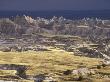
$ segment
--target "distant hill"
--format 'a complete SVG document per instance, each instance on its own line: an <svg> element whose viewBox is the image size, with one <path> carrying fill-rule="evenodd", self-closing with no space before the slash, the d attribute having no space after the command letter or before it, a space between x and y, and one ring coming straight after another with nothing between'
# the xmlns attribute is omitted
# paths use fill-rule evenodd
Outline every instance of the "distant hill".
<svg viewBox="0 0 110 82"><path fill-rule="evenodd" d="M73 35L77 36L90 38L92 39L96 39L100 38L101 39L106 38L110 38L110 20L104 20L96 18L87 18L76 20L65 19L64 17L55 17L54 15L54 17L50 19L40 18L42 17L33 18L30 16L22 15L24 16L19 16L8 18L1 18L0 21L0 33L13 35L30 34L42 33L49 34L58 34L69 35Z"/></svg>

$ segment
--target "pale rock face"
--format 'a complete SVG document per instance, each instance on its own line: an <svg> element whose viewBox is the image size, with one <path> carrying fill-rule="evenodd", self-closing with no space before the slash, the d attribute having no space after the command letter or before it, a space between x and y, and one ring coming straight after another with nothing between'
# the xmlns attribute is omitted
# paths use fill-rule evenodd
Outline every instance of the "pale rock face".
<svg viewBox="0 0 110 82"><path fill-rule="evenodd" d="M101 62L101 64L110 65L110 59L105 59L99 62Z"/></svg>
<svg viewBox="0 0 110 82"><path fill-rule="evenodd" d="M26 16L24 15L25 18L28 23L35 23L37 21L32 18L28 16Z"/></svg>
<svg viewBox="0 0 110 82"><path fill-rule="evenodd" d="M80 76L78 75L87 76L89 74L95 74L95 71L91 69L85 68L80 68L76 70L75 70L72 71L73 76L74 75Z"/></svg>
<svg viewBox="0 0 110 82"><path fill-rule="evenodd" d="M43 79L43 82L56 82L56 80L54 78L50 77L46 77L44 81Z"/></svg>

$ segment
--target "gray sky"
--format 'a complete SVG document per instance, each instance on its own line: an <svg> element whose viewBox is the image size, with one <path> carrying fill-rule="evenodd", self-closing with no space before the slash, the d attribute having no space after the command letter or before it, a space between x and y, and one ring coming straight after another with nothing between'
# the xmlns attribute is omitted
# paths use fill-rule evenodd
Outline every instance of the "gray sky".
<svg viewBox="0 0 110 82"><path fill-rule="evenodd" d="M110 9L110 0L0 0L0 10L97 10Z"/></svg>

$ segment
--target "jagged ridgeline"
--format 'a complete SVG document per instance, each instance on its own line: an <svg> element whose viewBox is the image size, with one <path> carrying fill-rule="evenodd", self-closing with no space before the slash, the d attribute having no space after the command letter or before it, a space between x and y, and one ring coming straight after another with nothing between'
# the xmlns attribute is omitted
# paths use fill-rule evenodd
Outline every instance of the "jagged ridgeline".
<svg viewBox="0 0 110 82"><path fill-rule="evenodd" d="M0 32L3 34L14 35L31 34L41 33L54 34L63 34L74 35L84 37L93 38L91 39L98 38L110 38L110 20L106 20L96 19L98 18L94 19L86 18L82 19L74 20L65 19L64 17L55 17L55 16L51 19L47 19L38 17L35 19L32 18L28 16L23 15L25 16L19 16L13 17L9 19L10 18L1 18L0 21Z"/></svg>

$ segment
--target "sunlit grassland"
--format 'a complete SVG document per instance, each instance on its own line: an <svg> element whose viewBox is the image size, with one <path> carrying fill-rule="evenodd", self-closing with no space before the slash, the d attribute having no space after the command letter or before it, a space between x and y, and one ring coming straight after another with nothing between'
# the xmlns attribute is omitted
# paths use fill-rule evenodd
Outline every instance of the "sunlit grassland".
<svg viewBox="0 0 110 82"><path fill-rule="evenodd" d="M0 52L0 64L11 64L28 65L31 67L25 72L29 75L36 75L46 73L60 73L68 69L77 69L78 67L78 66L82 65L84 66L91 67L98 64L99 63L99 59L91 58L76 56L74 56L74 53L67 52L62 50L56 49L51 49L51 51L40 51L36 52L32 51L22 52Z"/></svg>

